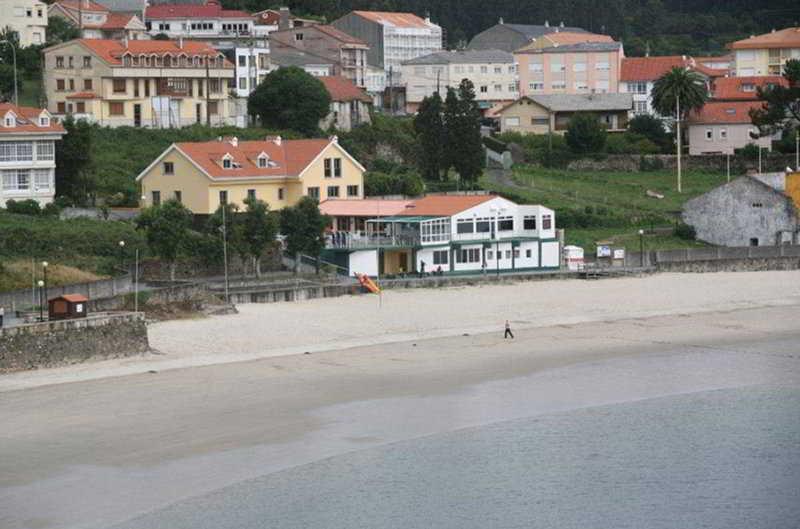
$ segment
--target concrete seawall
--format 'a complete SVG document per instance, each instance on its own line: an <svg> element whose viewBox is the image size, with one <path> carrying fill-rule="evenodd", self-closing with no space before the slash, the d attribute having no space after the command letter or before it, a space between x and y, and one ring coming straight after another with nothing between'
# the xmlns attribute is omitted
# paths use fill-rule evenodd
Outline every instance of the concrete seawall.
<svg viewBox="0 0 800 529"><path fill-rule="evenodd" d="M27 324L14 327L0 329L0 373L41 368L86 361L91 358L100 359L125 357L144 353L149 350L147 331L143 313L122 313L120 314L95 315L79 319Z"/></svg>

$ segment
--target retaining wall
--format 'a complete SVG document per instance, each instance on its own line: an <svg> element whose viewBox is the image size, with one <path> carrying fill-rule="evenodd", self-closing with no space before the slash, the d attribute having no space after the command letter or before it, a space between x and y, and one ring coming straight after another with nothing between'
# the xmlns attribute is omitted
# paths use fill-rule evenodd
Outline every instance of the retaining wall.
<svg viewBox="0 0 800 529"><path fill-rule="evenodd" d="M82 294L91 300L97 298L107 298L131 292L134 288L131 274L127 274L115 278L91 282L74 284L63 286L48 286L46 296L50 299L65 294ZM33 304L31 288L0 293L0 306L8 311L30 307L38 304L38 287L34 294L35 300Z"/></svg>
<svg viewBox="0 0 800 529"><path fill-rule="evenodd" d="M647 155L622 154L610 155L596 158L584 158L572 161L566 167L571 170L590 171L614 171L637 172L641 171L643 166L661 165L664 170L675 170L677 165L677 155ZM727 172L727 157L723 155L682 156L683 169L687 171L698 170L704 171ZM782 171L788 166L794 167L794 154L772 153L764 153L762 160L762 170L767 172L774 171ZM751 170L758 170L758 161L733 154L730 158L730 169L732 175L741 175Z"/></svg>
<svg viewBox="0 0 800 529"><path fill-rule="evenodd" d="M86 318L27 324L8 328L0 328L0 372L4 372L33 369L86 361L91 358L98 359L125 357L144 353L149 350L146 326L143 313L123 313L121 314L93 315Z"/></svg>

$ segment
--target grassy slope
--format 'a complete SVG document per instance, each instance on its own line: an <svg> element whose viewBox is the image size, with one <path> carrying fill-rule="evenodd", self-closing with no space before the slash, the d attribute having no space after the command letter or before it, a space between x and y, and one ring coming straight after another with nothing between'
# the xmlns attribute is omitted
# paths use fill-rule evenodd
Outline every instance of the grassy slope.
<svg viewBox="0 0 800 529"><path fill-rule="evenodd" d="M30 288L32 284L32 279L35 275L35 280L42 279L42 271L39 261L26 260L17 260L3 261L0 267L0 291ZM103 278L98 275L66 265L55 264L48 267L48 284L54 286L66 284L94 281ZM31 270L35 265L35 270Z"/></svg>
<svg viewBox="0 0 800 529"><path fill-rule="evenodd" d="M702 246L701 242L684 240L671 235L666 228L678 219L678 215L685 201L725 182L724 174L697 172L684 173L682 194L675 192L675 173L668 171L646 172L586 172L540 169L522 165L514 168L514 182L518 185L513 188L484 180L484 187L497 191L511 191L524 197L534 203L540 203L557 210L580 210L601 207L610 216L629 218L631 227L606 227L601 224L596 227L566 229L566 243L580 245L590 252L598 240L610 240L614 243L637 251L639 246L638 233L640 227L646 230L645 244L648 249L663 249ZM663 200L645 196L647 189L664 195Z"/></svg>

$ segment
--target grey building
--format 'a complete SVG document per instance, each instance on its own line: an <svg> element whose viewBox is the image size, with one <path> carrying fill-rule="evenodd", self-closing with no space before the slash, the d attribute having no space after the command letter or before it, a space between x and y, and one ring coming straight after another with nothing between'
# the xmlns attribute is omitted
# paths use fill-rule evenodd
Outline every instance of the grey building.
<svg viewBox="0 0 800 529"><path fill-rule="evenodd" d="M511 53L524 46L533 40L544 35L559 31L587 33L584 29L576 27L565 27L562 22L559 26L541 25L505 24L502 17L496 25L475 35L468 45L468 49L499 49Z"/></svg>
<svg viewBox="0 0 800 529"><path fill-rule="evenodd" d="M713 244L723 246L751 246L783 244L800 242L800 222L798 212L789 196L756 178L749 176L744 176L717 187L706 193L688 201L684 206L682 217L684 222L695 228L698 239Z"/></svg>
<svg viewBox="0 0 800 529"><path fill-rule="evenodd" d="M122 13L135 14L144 20L144 11L147 5L155 5L161 3L169 3L164 1L160 2L156 0L94 0L99 4L104 6L113 12ZM197 3L188 0L184 3Z"/></svg>

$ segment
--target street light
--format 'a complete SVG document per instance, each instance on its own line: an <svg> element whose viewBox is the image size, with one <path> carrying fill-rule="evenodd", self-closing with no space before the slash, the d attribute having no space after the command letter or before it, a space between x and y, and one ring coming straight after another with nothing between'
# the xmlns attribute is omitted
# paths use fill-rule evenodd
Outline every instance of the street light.
<svg viewBox="0 0 800 529"><path fill-rule="evenodd" d="M13 62L14 78L14 102L15 106L18 106L18 92L17 69L16 50L14 45L11 41L7 40L0 40L0 44L8 44L12 51Z"/></svg>
<svg viewBox="0 0 800 529"><path fill-rule="evenodd" d="M43 275L43 281L44 293L44 297L45 303L47 300L47 271L49 264L47 261L42 261ZM41 302L40 305L41 307Z"/></svg>
<svg viewBox="0 0 800 529"><path fill-rule="evenodd" d="M120 248L120 270L124 271L124 254L125 242L124 240L120 240L118 244Z"/></svg>
<svg viewBox="0 0 800 529"><path fill-rule="evenodd" d="M39 317L39 321L42 322L44 321L43 314L43 297L42 293L45 282L42 280L38 280L37 284L39 288L39 310L40 314Z"/></svg>
<svg viewBox="0 0 800 529"><path fill-rule="evenodd" d="M499 213L505 211L506 208L503 207L499 208L493 205L490 209L495 215L495 220L493 224L493 231L492 235L495 240L496 244L495 254L496 266L496 277L500 278L499 277L500 271L499 263L500 264L499 237Z"/></svg>
<svg viewBox="0 0 800 529"><path fill-rule="evenodd" d="M644 268L644 245L643 240L644 230L639 228L638 232L640 241L640 267Z"/></svg>

